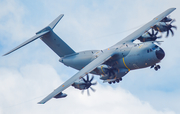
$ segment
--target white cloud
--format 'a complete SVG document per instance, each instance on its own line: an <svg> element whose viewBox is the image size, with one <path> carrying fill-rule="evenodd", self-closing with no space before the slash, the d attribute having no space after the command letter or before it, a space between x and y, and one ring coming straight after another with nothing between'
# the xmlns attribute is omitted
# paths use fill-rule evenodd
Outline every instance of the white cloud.
<svg viewBox="0 0 180 114"><path fill-rule="evenodd" d="M23 7L20 4L19 5L17 1L11 0L4 0L6 1L1 1L0 8L1 6L0 17L1 24L0 26L1 34L2 34L8 38L10 36L11 37L16 41L18 39L22 39L20 38L24 37L23 30L24 24L23 26L22 19L22 15L24 15L24 11L25 11ZM5 34L6 33L9 33L10 30L11 35ZM4 34L2 31L6 32ZM22 34L19 34L20 33ZM5 41L5 38L4 39Z"/></svg>
<svg viewBox="0 0 180 114"><path fill-rule="evenodd" d="M21 70L6 68L0 68L1 75L0 80L0 92L1 90L0 96L1 104L1 108L2 114L11 113L15 114L32 113L34 114L39 113L44 113L44 114L61 112L69 114L76 113L85 113L89 114L93 113L97 114L102 113L106 114L111 113L116 113L120 112L122 113L129 114L133 112L135 114L143 113L152 114L174 114L174 112L169 110L165 110L161 111L155 110L148 102L144 102L135 97L129 92L125 90L120 87L113 88L109 86L104 87L103 85L98 85L94 87L97 91L95 94L90 91L92 96L88 97L85 92L83 96L79 90L75 90L72 86L65 91L68 95L68 98L57 100L53 99L43 105L35 104L40 100L47 94L57 87L62 82L60 78L62 74L58 75L54 69L54 68L48 65L34 64L24 66L19 69ZM45 94L42 96L40 95Z"/></svg>
<svg viewBox="0 0 180 114"><path fill-rule="evenodd" d="M166 39L162 46L166 53L166 56L160 64L162 67L160 71L156 72L152 70L149 70L149 68L131 72L123 78L123 81L119 84L108 86L106 84L98 85L94 88L98 91L91 94L91 97L87 97L86 94L82 96L79 91L71 87L64 91L68 94L68 98L57 100L53 99L44 105L37 105L36 103L51 92L71 76L77 71L71 69L64 66L58 62L58 57L45 45L39 40L36 41L8 56L0 58L0 113L6 114L9 113L15 113L19 114L24 113L79 113L123 113L127 114L132 113L139 113L168 114L179 113L180 111L178 107L180 99L178 95L180 93L179 86L178 70L179 70L179 36L179 30L177 30L174 37L170 37ZM170 17L178 19L175 25L179 25L179 0L165 1L144 1L140 0L130 1L125 0L115 1L116 0L99 2L95 1L88 3L85 1L81 1L77 2L69 0L65 1L56 0L56 1L45 0L38 2L41 5L30 5L23 1L5 0L7 1L1 1L0 20L0 44L3 48L1 52L2 54L28 38L34 35L34 33L48 24L59 14L64 13L65 15L55 29L55 32L76 51L90 49L102 49L112 45L123 38L128 35L131 31L121 33L121 31L127 30L143 24L150 20L154 17L168 8L174 6L178 9L172 13ZM37 1L30 1L35 3ZM119 32L120 34L114 34ZM35 98L37 99L30 101ZM32 8L37 10L32 10ZM42 97L37 97L42 95Z"/></svg>

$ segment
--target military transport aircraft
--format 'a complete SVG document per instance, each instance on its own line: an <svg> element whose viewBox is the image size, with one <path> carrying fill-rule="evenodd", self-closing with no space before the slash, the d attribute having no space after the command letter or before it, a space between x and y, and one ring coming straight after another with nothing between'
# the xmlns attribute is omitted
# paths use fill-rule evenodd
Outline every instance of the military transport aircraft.
<svg viewBox="0 0 180 114"><path fill-rule="evenodd" d="M92 91L96 91L90 85L96 85L96 82L92 83L94 76L90 79L88 73L99 75L101 80L110 84L113 83L117 83L122 80L122 77L126 75L130 70L134 70L148 67L153 68L156 70L160 69L160 66L156 64L158 63L164 58L165 54L162 48L161 48L156 44L160 41L155 41L163 36L157 36L158 32L167 32L168 37L170 30L173 36L174 34L171 28L178 28L175 26L171 25L175 20L171 19L168 15L177 8L170 8L156 17L152 20L143 26L114 45L106 49L102 50L92 50L80 52L76 52L71 48L59 37L53 32L54 28L64 15L62 14L59 16L45 28L36 33L36 35L26 41L10 51L4 55L4 56L9 54L14 51L39 38L45 43L60 57L59 61L64 64L80 71L77 73L61 85L46 97L38 103L43 104L52 98L62 98L67 96L67 94L61 92L70 86L73 86L78 89L83 91L87 89L89 95L89 87ZM140 43L134 43L135 39L141 41Z"/></svg>

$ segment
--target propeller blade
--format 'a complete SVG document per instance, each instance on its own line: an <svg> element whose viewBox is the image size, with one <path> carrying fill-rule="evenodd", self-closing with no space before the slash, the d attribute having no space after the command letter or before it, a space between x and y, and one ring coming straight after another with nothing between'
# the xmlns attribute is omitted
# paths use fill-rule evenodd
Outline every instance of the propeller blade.
<svg viewBox="0 0 180 114"><path fill-rule="evenodd" d="M151 35L149 32L147 32L150 37L152 37L152 33Z"/></svg>
<svg viewBox="0 0 180 114"><path fill-rule="evenodd" d="M170 23L171 24L177 20L173 19Z"/></svg>
<svg viewBox="0 0 180 114"><path fill-rule="evenodd" d="M171 26L171 28L173 28L177 29L177 26Z"/></svg>
<svg viewBox="0 0 180 114"><path fill-rule="evenodd" d="M91 77L90 82L94 79L94 76L92 76L92 79Z"/></svg>
<svg viewBox="0 0 180 114"><path fill-rule="evenodd" d="M89 81L89 75L87 73L87 81Z"/></svg>
<svg viewBox="0 0 180 114"><path fill-rule="evenodd" d="M87 93L89 97L90 96L89 89L87 89Z"/></svg>
<svg viewBox="0 0 180 114"><path fill-rule="evenodd" d="M174 35L174 31L173 33L172 29L168 29L171 31L172 35L173 37Z"/></svg>
<svg viewBox="0 0 180 114"><path fill-rule="evenodd" d="M91 87L90 88L93 92L97 91Z"/></svg>
<svg viewBox="0 0 180 114"><path fill-rule="evenodd" d="M154 35L154 31L155 30L151 29L152 31L152 35Z"/></svg>
<svg viewBox="0 0 180 114"><path fill-rule="evenodd" d="M167 30L166 38L167 37L168 37L169 34L169 30Z"/></svg>
<svg viewBox="0 0 180 114"><path fill-rule="evenodd" d="M81 94L85 93L84 92L84 90L82 90Z"/></svg>
<svg viewBox="0 0 180 114"><path fill-rule="evenodd" d="M91 83L91 85L97 85L97 82L93 82L95 83Z"/></svg>
<svg viewBox="0 0 180 114"><path fill-rule="evenodd" d="M162 38L162 35L157 37L158 39Z"/></svg>
<svg viewBox="0 0 180 114"><path fill-rule="evenodd" d="M161 45L161 42L157 42L158 45Z"/></svg>
<svg viewBox="0 0 180 114"><path fill-rule="evenodd" d="M92 80L93 82L94 77L93 75L89 81L89 75L87 74L86 76L87 80L83 78L82 78L85 83L81 84L84 85L85 85L85 86L81 93L83 94L85 89L87 89L87 93L89 97L90 96L89 89L87 88L90 88L94 93L96 90L89 86L94 85L98 84L96 83L98 82L91 83Z"/></svg>
<svg viewBox="0 0 180 114"><path fill-rule="evenodd" d="M82 78L85 83L87 83L87 81L83 78Z"/></svg>
<svg viewBox="0 0 180 114"><path fill-rule="evenodd" d="M84 86L88 85L86 83L82 83L81 85L86 85Z"/></svg>
<svg viewBox="0 0 180 114"><path fill-rule="evenodd" d="M155 37L158 33L158 30L155 34Z"/></svg>

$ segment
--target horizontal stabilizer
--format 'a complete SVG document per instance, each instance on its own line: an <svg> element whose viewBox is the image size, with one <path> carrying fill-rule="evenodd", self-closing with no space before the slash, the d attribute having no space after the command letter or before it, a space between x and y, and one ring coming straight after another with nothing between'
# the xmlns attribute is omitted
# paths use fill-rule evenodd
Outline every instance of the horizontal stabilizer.
<svg viewBox="0 0 180 114"><path fill-rule="evenodd" d="M30 43L35 40L43 36L53 30L53 29L62 18L64 15L65 14L62 14L60 15L46 27L36 33L36 35L24 42L18 46L7 53L2 56L5 56L11 53L24 46L28 44L29 43Z"/></svg>
<svg viewBox="0 0 180 114"><path fill-rule="evenodd" d="M13 52L22 47L35 40L39 38L49 32L50 31L43 31L45 32L40 32L42 33L37 34L31 38L21 44L10 51L3 55L4 56L5 56Z"/></svg>

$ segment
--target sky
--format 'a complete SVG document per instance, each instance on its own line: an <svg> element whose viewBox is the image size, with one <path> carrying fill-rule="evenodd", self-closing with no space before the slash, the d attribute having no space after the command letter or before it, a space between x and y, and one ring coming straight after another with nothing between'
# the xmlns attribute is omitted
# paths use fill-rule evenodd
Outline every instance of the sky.
<svg viewBox="0 0 180 114"><path fill-rule="evenodd" d="M41 100L78 71L64 65L59 62L58 63L59 57L39 39L16 51L9 55L0 57L0 114L47 114L52 113L81 114L92 114L90 113L99 114L101 113L106 114L112 113L131 114L180 114L180 80L179 76L180 64L180 53L179 51L180 47L179 43L180 32L178 28L172 38L171 33L168 38L162 38L163 43L160 45L166 53L165 58L158 64L162 67L158 71L148 68L132 71L127 74L120 83L111 85L104 83L96 75L95 80L99 83L93 87L97 91L95 92L90 91L91 96L87 96L86 90L82 96L81 91L70 87L63 92L69 95L63 99L52 99L43 105L36 104ZM177 20L172 24L179 27L180 23L180 9L180 0L151 0L147 1L141 0L93 0L85 1L81 0L77 1L73 0L68 0L64 1L60 0L33 0L29 1L21 0L0 0L0 55L4 54L13 48L34 35L38 31L46 26L60 14L64 14L65 15L53 31L58 35L71 47L77 52L85 50L104 49L113 45L167 9L173 7L177 8L174 12L170 14L171 18L175 18ZM165 37L165 32L162 36Z"/></svg>

